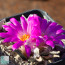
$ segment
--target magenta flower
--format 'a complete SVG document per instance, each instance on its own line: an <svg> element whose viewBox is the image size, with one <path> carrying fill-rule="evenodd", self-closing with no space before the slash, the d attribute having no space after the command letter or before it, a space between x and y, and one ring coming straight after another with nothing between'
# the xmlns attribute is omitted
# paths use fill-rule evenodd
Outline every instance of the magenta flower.
<svg viewBox="0 0 65 65"><path fill-rule="evenodd" d="M37 47L42 44L43 47L44 43L46 45L48 45L52 47L53 49L56 44L60 44L60 45L64 46L63 41L62 43L61 39L65 39L65 35L61 33L64 33L65 31L63 30L61 25L59 25L55 22L48 21L48 23L46 19L43 19L35 14L32 15L28 15L30 16L26 19L22 16L20 17L21 25L15 18L11 18L10 20L11 22L7 24L9 25L2 25L3 27L7 32L4 32L0 33L0 37L5 38L3 42L5 43L6 42L14 42L16 43L12 45L12 49L15 50L19 48L20 46L24 45L25 47L26 52L28 57L30 56L31 52L33 49L33 48Z"/></svg>

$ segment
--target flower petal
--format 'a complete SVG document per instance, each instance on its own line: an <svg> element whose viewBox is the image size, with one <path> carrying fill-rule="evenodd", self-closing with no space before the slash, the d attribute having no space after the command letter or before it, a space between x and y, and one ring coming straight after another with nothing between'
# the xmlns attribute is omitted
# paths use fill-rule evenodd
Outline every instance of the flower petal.
<svg viewBox="0 0 65 65"><path fill-rule="evenodd" d="M57 30L56 34L59 35L57 34L65 33L65 30L61 29L59 30Z"/></svg>
<svg viewBox="0 0 65 65"><path fill-rule="evenodd" d="M61 29L63 27L61 25L57 25L50 33L50 36L56 37L58 35L56 34L57 30Z"/></svg>
<svg viewBox="0 0 65 65"><path fill-rule="evenodd" d="M8 25L14 29L16 29L16 26L15 25L11 23L7 23Z"/></svg>
<svg viewBox="0 0 65 65"><path fill-rule="evenodd" d="M28 24L27 29L28 34L31 34L31 30L32 28L31 24Z"/></svg>
<svg viewBox="0 0 65 65"><path fill-rule="evenodd" d="M56 27L57 23L53 22L48 26L48 27L45 32L45 34L50 36L49 32L50 34L55 27Z"/></svg>
<svg viewBox="0 0 65 65"><path fill-rule="evenodd" d="M33 19L34 15L32 14L30 14L27 19L27 23L29 23L29 21Z"/></svg>
<svg viewBox="0 0 65 65"><path fill-rule="evenodd" d="M36 39L36 46L40 46L39 45L44 43L42 42L44 42L42 38L38 37Z"/></svg>
<svg viewBox="0 0 65 65"><path fill-rule="evenodd" d="M33 26L31 31L31 35L34 36L40 36L41 34L41 29L35 26Z"/></svg>
<svg viewBox="0 0 65 65"><path fill-rule="evenodd" d="M60 35L54 38L58 39L65 39L65 35Z"/></svg>
<svg viewBox="0 0 65 65"><path fill-rule="evenodd" d="M15 50L19 48L19 47L23 45L23 42L21 41L16 42L18 43L13 44L12 49Z"/></svg>
<svg viewBox="0 0 65 65"><path fill-rule="evenodd" d="M29 21L34 19L38 22L41 23L42 19L41 17L40 17L36 14L31 14L28 16L27 23L31 22Z"/></svg>
<svg viewBox="0 0 65 65"><path fill-rule="evenodd" d="M50 21L49 22L48 20L47 27L53 22Z"/></svg>
<svg viewBox="0 0 65 65"><path fill-rule="evenodd" d="M24 31L27 31L27 23L24 17L20 17L21 24Z"/></svg>
<svg viewBox="0 0 65 65"><path fill-rule="evenodd" d="M10 33L15 33L15 30L9 26L7 25L2 25L3 28Z"/></svg>
<svg viewBox="0 0 65 65"><path fill-rule="evenodd" d="M8 37L4 39L3 42L4 43L6 43L7 41L7 43L11 41L12 37Z"/></svg>
<svg viewBox="0 0 65 65"><path fill-rule="evenodd" d="M10 42L16 42L20 40L15 36L13 37L12 38Z"/></svg>
<svg viewBox="0 0 65 65"><path fill-rule="evenodd" d="M59 39L59 44L63 46L64 48L64 43L60 40Z"/></svg>
<svg viewBox="0 0 65 65"><path fill-rule="evenodd" d="M40 26L40 22L39 19L40 19L36 14L32 14L31 16L30 14L27 20L27 23L32 25L33 26Z"/></svg>
<svg viewBox="0 0 65 65"><path fill-rule="evenodd" d="M25 45L25 48L27 56L29 57L31 53L31 48L27 45Z"/></svg>
<svg viewBox="0 0 65 65"><path fill-rule="evenodd" d="M19 26L20 24L15 18L11 18L10 20L15 26Z"/></svg>
<svg viewBox="0 0 65 65"><path fill-rule="evenodd" d="M54 44L58 44L59 46L59 44L63 46L64 48L64 44L61 40L55 39L55 41L56 43Z"/></svg>
<svg viewBox="0 0 65 65"><path fill-rule="evenodd" d="M45 19L44 18L41 24L41 31L44 33L46 29L47 25L47 20Z"/></svg>
<svg viewBox="0 0 65 65"><path fill-rule="evenodd" d="M52 47L53 48L54 48L54 44L53 41L49 40L48 41L47 39L46 44Z"/></svg>
<svg viewBox="0 0 65 65"><path fill-rule="evenodd" d="M22 30L21 24L14 18L11 18L10 21L15 25L18 30Z"/></svg>
<svg viewBox="0 0 65 65"><path fill-rule="evenodd" d="M0 37L5 38L9 37L10 35L6 33L2 32L1 34L0 32Z"/></svg>
<svg viewBox="0 0 65 65"><path fill-rule="evenodd" d="M32 35L40 35L41 31L40 26L40 21L38 20L38 16L36 15L31 16L31 14L28 18L27 22L28 22L27 32ZM34 34L34 32L35 32L35 33Z"/></svg>

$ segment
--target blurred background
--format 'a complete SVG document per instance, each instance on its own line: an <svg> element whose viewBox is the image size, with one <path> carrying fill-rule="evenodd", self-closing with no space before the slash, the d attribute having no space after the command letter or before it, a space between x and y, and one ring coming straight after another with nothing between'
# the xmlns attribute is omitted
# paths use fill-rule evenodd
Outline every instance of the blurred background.
<svg viewBox="0 0 65 65"><path fill-rule="evenodd" d="M11 16L16 14L24 12L28 10L35 9L40 9L46 11L54 20L60 24L65 28L65 0L0 0L0 19L4 18L5 17Z"/></svg>

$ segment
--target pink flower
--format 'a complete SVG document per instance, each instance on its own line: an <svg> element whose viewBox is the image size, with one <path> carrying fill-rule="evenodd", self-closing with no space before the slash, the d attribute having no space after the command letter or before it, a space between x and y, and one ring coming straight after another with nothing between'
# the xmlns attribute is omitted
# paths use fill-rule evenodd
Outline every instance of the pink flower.
<svg viewBox="0 0 65 65"><path fill-rule="evenodd" d="M44 43L45 44L50 46L54 48L54 47L56 44L60 44L60 45L64 46L63 41L62 43L61 39L65 39L65 35L61 33L64 33L65 31L65 30L63 30L61 25L59 25L55 22L48 21L47 23L47 20L40 17L35 14L31 14L33 15L28 15L30 16L26 19L22 16L20 17L20 21L22 22L18 22L15 18L11 18L10 20L11 22L7 24L9 25L2 25L3 27L7 32L6 33L4 32L0 33L0 37L5 38L3 42L5 43L6 42L14 42L16 43L12 45L12 49L14 50L19 48L20 46L24 45L25 47L26 52L28 57L30 56L31 52L34 47L38 47L41 43L43 47Z"/></svg>

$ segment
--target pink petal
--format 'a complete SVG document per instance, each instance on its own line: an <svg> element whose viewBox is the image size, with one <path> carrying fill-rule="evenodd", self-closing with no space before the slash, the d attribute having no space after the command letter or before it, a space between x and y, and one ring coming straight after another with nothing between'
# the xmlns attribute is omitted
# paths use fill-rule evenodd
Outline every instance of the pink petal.
<svg viewBox="0 0 65 65"><path fill-rule="evenodd" d="M20 17L22 27L24 31L27 31L27 23L24 17Z"/></svg>
<svg viewBox="0 0 65 65"><path fill-rule="evenodd" d="M40 26L40 21L38 20L38 16L36 15L31 15L33 16L30 15L27 20L28 24L27 31L30 35L32 31L34 27L38 28L39 30ZM34 29L35 30L37 29ZM36 32L37 32L38 31L36 31Z"/></svg>
<svg viewBox="0 0 65 65"><path fill-rule="evenodd" d="M12 38L10 42L16 42L20 40L15 36L13 37Z"/></svg>
<svg viewBox="0 0 65 65"><path fill-rule="evenodd" d="M25 48L27 56L29 57L31 53L31 48L27 45L25 45Z"/></svg>
<svg viewBox="0 0 65 65"><path fill-rule="evenodd" d="M14 32L15 34L15 30L9 26L7 25L2 25L3 28L7 31L11 33L13 33Z"/></svg>
<svg viewBox="0 0 65 65"><path fill-rule="evenodd" d="M29 23L29 21L33 19L34 15L32 14L30 14L27 19L27 23Z"/></svg>
<svg viewBox="0 0 65 65"><path fill-rule="evenodd" d="M64 44L61 40L55 39L56 44L58 44L59 46L59 44L63 46L64 48Z"/></svg>
<svg viewBox="0 0 65 65"><path fill-rule="evenodd" d="M33 28L32 26L31 35L36 36L40 36L41 34L41 29L35 26Z"/></svg>
<svg viewBox="0 0 65 65"><path fill-rule="evenodd" d="M42 42L44 42L42 38L38 37L36 39L36 46L40 46L39 45L44 43Z"/></svg>
<svg viewBox="0 0 65 65"><path fill-rule="evenodd" d="M63 46L64 48L64 43L60 40L59 44Z"/></svg>
<svg viewBox="0 0 65 65"><path fill-rule="evenodd" d="M46 29L47 25L47 20L45 19L44 18L41 24L41 31L44 33Z"/></svg>
<svg viewBox="0 0 65 65"><path fill-rule="evenodd" d="M28 34L31 34L31 30L32 28L31 24L28 24L27 29Z"/></svg>
<svg viewBox="0 0 65 65"><path fill-rule="evenodd" d="M18 43L13 44L12 49L15 50L19 48L19 47L23 45L23 42L21 41L16 42Z"/></svg>
<svg viewBox="0 0 65 65"><path fill-rule="evenodd" d="M10 35L6 33L2 32L1 34L0 32L0 37L5 38L9 37Z"/></svg>
<svg viewBox="0 0 65 65"><path fill-rule="evenodd" d="M58 29L56 33L57 35L65 32L65 30L61 29L59 31Z"/></svg>
<svg viewBox="0 0 65 65"><path fill-rule="evenodd" d="M11 41L12 37L7 37L9 38L5 38L3 41L3 43L6 43L7 41L7 43Z"/></svg>
<svg viewBox="0 0 65 65"><path fill-rule="evenodd" d="M50 24L47 28L45 32L45 34L50 36L50 34L55 27L56 27L57 23L54 22Z"/></svg>
<svg viewBox="0 0 65 65"><path fill-rule="evenodd" d="M20 24L15 18L11 18L10 20L15 26L19 26Z"/></svg>
<svg viewBox="0 0 65 65"><path fill-rule="evenodd" d="M30 20L31 20L35 19L38 23L39 22L41 21L41 17L40 17L36 14L30 14L28 17L27 21L29 24Z"/></svg>
<svg viewBox="0 0 65 65"><path fill-rule="evenodd" d="M53 22L50 21L49 22L48 20L47 27Z"/></svg>
<svg viewBox="0 0 65 65"><path fill-rule="evenodd" d="M14 29L16 29L16 26L15 25L11 23L7 23L8 25Z"/></svg>
<svg viewBox="0 0 65 65"><path fill-rule="evenodd" d="M15 25L18 30L22 30L21 24L14 18L11 18L10 21Z"/></svg>
<svg viewBox="0 0 65 65"><path fill-rule="evenodd" d="M54 38L58 39L65 39L65 35L60 35Z"/></svg>
<svg viewBox="0 0 65 65"><path fill-rule="evenodd" d="M47 43L46 44L52 47L53 48L54 48L54 44L53 41L49 40L45 42Z"/></svg>
<svg viewBox="0 0 65 65"><path fill-rule="evenodd" d="M50 36L52 36L56 37L57 36L56 32L58 32L56 31L62 28L62 26L61 25L57 25L50 33Z"/></svg>
<svg viewBox="0 0 65 65"><path fill-rule="evenodd" d="M42 20L43 19L36 14L31 14L30 16L29 14L28 21L29 21L33 19L35 19L39 22L40 21L41 23Z"/></svg>

